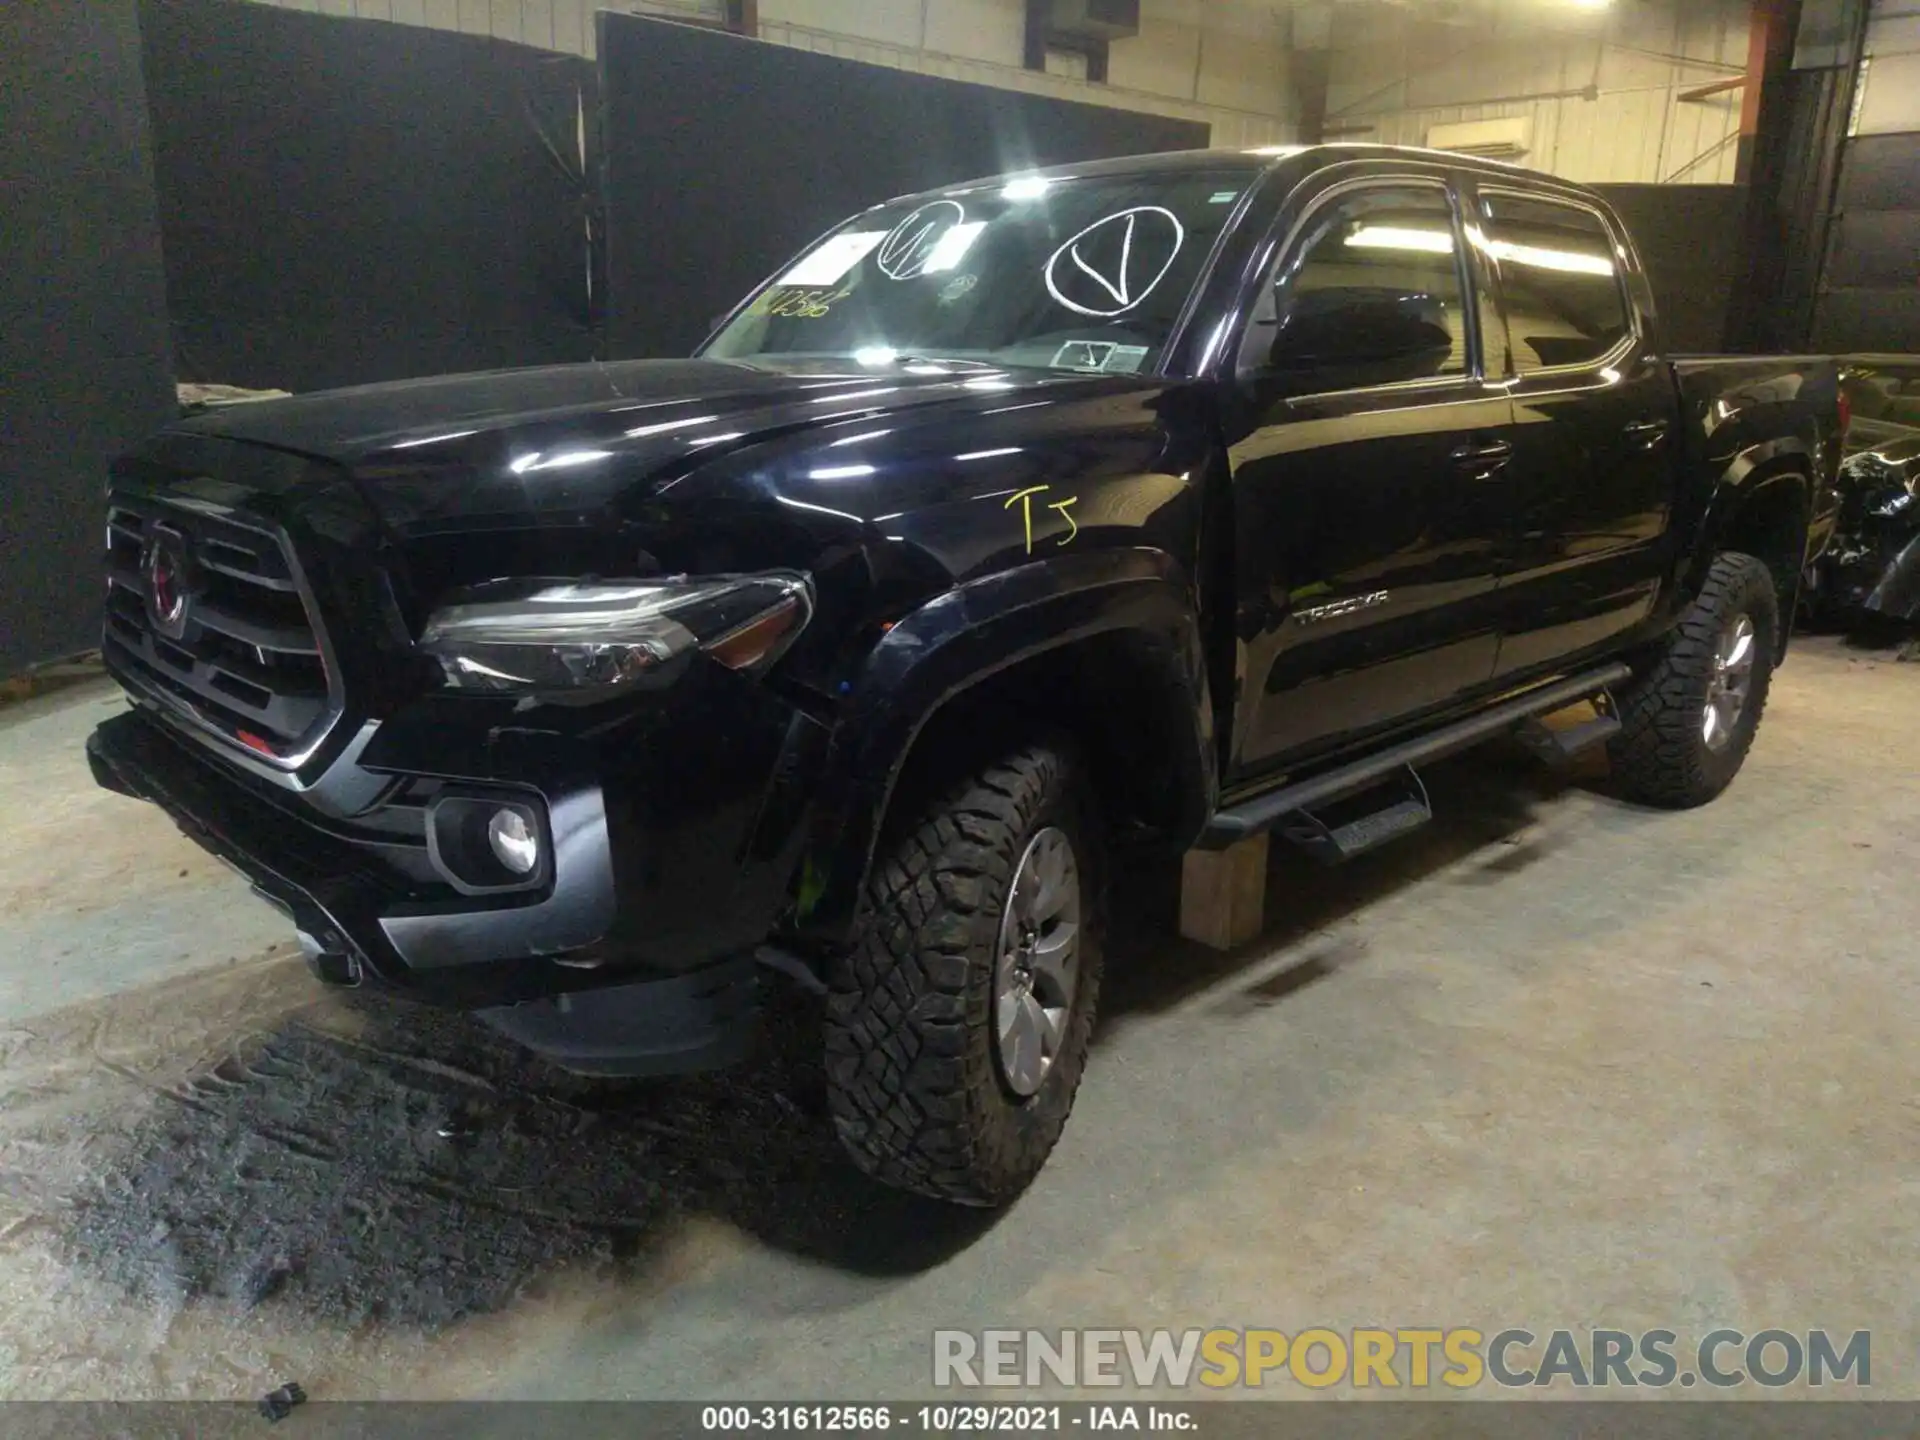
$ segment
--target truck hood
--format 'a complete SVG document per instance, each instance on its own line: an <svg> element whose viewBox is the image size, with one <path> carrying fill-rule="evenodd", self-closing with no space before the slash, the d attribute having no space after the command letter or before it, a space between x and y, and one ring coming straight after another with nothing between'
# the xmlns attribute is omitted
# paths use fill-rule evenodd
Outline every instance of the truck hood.
<svg viewBox="0 0 1920 1440"><path fill-rule="evenodd" d="M1074 484L1060 498L1076 515L1039 514L1056 529L1099 524L1100 508L1127 502L1113 522L1131 530L1186 486L1181 465L1159 457L1167 382L1152 377L1013 370L966 362L743 364L693 360L624 362L450 377L236 405L183 421L115 464L116 485L234 509L286 528L305 553L334 552L346 571L375 554L408 614L457 586L514 574L720 573L782 567L820 572L840 563L911 572L915 594L1006 562L1005 547L1030 545L1025 515L1005 498L1058 485L1064 455L1072 456ZM1100 485L1148 476L1149 505L1135 485Z"/></svg>
<svg viewBox="0 0 1920 1440"><path fill-rule="evenodd" d="M177 430L266 445L352 465L476 437L569 423L587 432L607 428L627 439L672 434L666 423L709 414L717 421L751 421L762 427L831 410L835 393L871 411L911 405L975 376L1000 374L992 367L950 362L913 369L867 367L851 361L810 361L788 365L700 360L641 360L546 367L424 378L227 406L180 423ZM593 426L601 416L620 418L621 426Z"/></svg>
<svg viewBox="0 0 1920 1440"><path fill-rule="evenodd" d="M714 471L723 457L779 440L782 452L804 452L880 429L904 410L1004 406L1011 392L1052 392L1086 382L1087 377L1009 372L967 361L878 366L812 359L786 364L685 360L600 363L422 379L227 407L177 424L172 433L184 439L269 447L342 465L384 520L402 532L564 517L581 524L612 507L629 507L671 487L696 469Z"/></svg>

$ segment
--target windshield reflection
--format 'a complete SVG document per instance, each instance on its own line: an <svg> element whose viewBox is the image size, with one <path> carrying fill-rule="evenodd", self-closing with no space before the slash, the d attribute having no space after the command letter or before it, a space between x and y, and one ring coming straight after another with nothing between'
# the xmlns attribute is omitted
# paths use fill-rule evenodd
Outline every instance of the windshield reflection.
<svg viewBox="0 0 1920 1440"><path fill-rule="evenodd" d="M843 358L883 373L893 367L927 375L970 364L1102 374L1140 373L1152 370L1216 240L1256 170L1225 169L1090 177L1016 176L994 185L902 200L861 214L796 258L748 303L702 353L712 359Z"/></svg>

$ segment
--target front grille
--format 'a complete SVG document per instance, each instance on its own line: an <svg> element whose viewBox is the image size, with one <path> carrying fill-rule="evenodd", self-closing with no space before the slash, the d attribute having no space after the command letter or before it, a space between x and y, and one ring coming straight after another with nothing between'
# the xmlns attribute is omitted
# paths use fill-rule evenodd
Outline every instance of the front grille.
<svg viewBox="0 0 1920 1440"><path fill-rule="evenodd" d="M284 768L296 765L319 744L341 711L337 680L329 671L321 631L307 603L296 563L281 537L270 531L196 509L116 496L110 502L107 531L107 593L103 645L108 659L156 700L242 748ZM184 613L162 633L152 601L150 554L161 531L172 554L185 560L176 582L186 594Z"/></svg>

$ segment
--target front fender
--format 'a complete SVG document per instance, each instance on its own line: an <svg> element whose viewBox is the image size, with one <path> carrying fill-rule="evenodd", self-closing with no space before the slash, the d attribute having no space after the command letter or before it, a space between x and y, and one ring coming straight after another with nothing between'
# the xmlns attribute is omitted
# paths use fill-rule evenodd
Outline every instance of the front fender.
<svg viewBox="0 0 1920 1440"><path fill-rule="evenodd" d="M1211 811L1215 787L1211 718L1198 618L1186 574L1167 553L1143 548L1118 548L1032 563L955 587L915 610L892 627L867 657L825 760L801 867L794 931L808 945L834 948L849 939L884 817L914 743L940 708L1017 664L1098 636L1120 633L1146 641L1185 714L1169 766L1183 779L1178 829L1197 833Z"/></svg>

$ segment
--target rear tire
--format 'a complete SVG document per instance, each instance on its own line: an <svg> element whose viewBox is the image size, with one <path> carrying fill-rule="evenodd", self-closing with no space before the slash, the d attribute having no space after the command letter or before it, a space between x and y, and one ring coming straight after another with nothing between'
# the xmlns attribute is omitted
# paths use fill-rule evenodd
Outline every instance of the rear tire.
<svg viewBox="0 0 1920 1440"><path fill-rule="evenodd" d="M1717 797L1738 773L1751 746L1767 699L1780 631L1777 590L1766 564L1751 556L1729 552L1715 558L1701 592L1669 637L1659 658L1620 696L1621 731L1608 746L1612 773L1620 791L1630 800L1665 808L1691 808Z"/></svg>
<svg viewBox="0 0 1920 1440"><path fill-rule="evenodd" d="M1065 748L1034 744L992 762L933 801L874 865L857 940L831 977L825 1035L830 1108L840 1139L860 1167L885 1183L952 1202L982 1206L1006 1204L1040 1171L1067 1121L1089 1048L1102 968L1103 893L1098 829L1073 756Z"/></svg>

